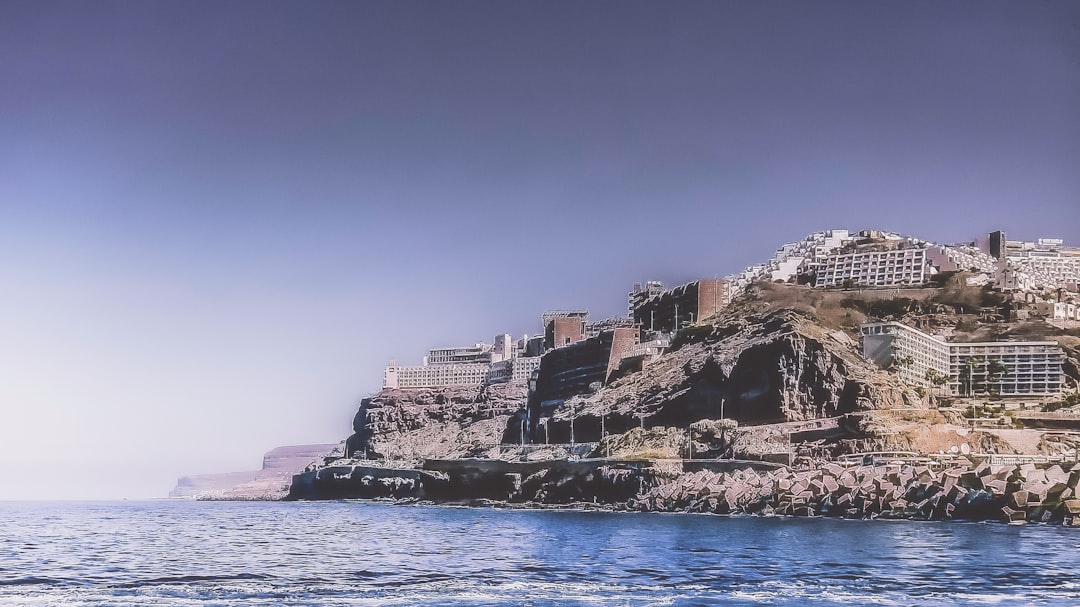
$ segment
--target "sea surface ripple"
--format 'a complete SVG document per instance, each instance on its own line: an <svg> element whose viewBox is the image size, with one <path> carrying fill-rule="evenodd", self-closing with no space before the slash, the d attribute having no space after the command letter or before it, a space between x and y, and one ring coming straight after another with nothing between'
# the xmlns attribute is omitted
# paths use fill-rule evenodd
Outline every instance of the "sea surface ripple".
<svg viewBox="0 0 1080 607"><path fill-rule="evenodd" d="M1080 531L1059 526L902 522L449 508L353 502L304 503L151 501L143 502L0 502L0 606L168 606L287 605L518 606L789 605L1038 605L1059 606L1080 605Z"/></svg>

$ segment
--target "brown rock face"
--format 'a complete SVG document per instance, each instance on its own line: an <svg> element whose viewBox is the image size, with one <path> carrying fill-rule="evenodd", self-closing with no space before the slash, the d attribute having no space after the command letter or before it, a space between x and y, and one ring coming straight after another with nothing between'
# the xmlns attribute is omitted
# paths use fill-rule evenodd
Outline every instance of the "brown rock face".
<svg viewBox="0 0 1080 607"><path fill-rule="evenodd" d="M747 423L791 422L842 415L858 411L895 408L929 408L927 400L860 356L855 341L838 332L829 332L806 315L790 309L719 318L715 323L692 328L681 333L669 353L640 373L625 377L589 396L570 399L553 414L548 431L552 441L567 439L570 416L575 418L575 441L598 441L602 415L606 432L623 432L633 426L684 426L702 419L732 418ZM539 420L534 419L534 439Z"/></svg>
<svg viewBox="0 0 1080 607"><path fill-rule="evenodd" d="M511 415L522 407L527 397L527 389L524 385L509 383L490 386L486 388L388 389L362 401L353 421L354 434L347 440L348 456L372 459L385 459L408 462L431 458L452 458L490 456L498 447Z"/></svg>

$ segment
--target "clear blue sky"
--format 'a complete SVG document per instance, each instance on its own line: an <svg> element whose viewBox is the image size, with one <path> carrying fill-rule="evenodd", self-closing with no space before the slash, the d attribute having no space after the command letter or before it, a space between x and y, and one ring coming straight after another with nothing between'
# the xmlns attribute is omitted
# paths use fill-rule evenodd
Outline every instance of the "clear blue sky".
<svg viewBox="0 0 1080 607"><path fill-rule="evenodd" d="M426 348L488 340L497 332L537 333L543 309L585 307L599 317L625 313L625 294L634 281L658 278L670 283L731 273L766 258L781 244L826 227L881 228L941 241L971 240L999 227L1015 238L1059 237L1080 245L1080 4L1073 2L407 2L70 2L0 1L0 416L0 498L163 496L181 474L257 468L262 452L281 444L337 441L347 436L358 399L378 389L387 360L418 363Z"/></svg>

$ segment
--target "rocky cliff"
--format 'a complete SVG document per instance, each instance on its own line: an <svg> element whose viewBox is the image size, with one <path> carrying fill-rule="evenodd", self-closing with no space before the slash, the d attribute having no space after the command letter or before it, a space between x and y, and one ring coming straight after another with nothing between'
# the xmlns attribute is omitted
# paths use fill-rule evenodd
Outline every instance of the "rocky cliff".
<svg viewBox="0 0 1080 607"><path fill-rule="evenodd" d="M546 420L533 413L529 421L534 441L568 442L572 417L576 441L598 441L602 432L620 434L634 427L687 427L702 420L733 419L741 425L788 423L841 416L858 412L900 409L930 412L930 401L913 389L903 385L892 375L862 358L856 340L845 331L823 327L811 312L790 308L770 309L768 302L746 302L699 325L682 330L667 353L640 372L619 379L591 394L569 399Z"/></svg>
<svg viewBox="0 0 1080 607"><path fill-rule="evenodd" d="M500 443L511 417L523 407L527 396L527 389L523 384L508 383L479 388L460 388L397 390L385 390L371 397L363 399L353 421L353 434L346 442L349 457L415 463L430 458L497 457Z"/></svg>

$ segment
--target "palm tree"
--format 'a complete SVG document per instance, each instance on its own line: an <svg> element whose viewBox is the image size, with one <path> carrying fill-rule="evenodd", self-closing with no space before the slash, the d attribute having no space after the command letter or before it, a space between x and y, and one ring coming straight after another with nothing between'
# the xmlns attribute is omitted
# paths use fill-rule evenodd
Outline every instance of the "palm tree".
<svg viewBox="0 0 1080 607"><path fill-rule="evenodd" d="M1003 364L1000 360L995 359L988 362L986 366L987 382L988 387L993 394L1000 395L1001 389L1000 380L1008 374L1009 368Z"/></svg>
<svg viewBox="0 0 1080 607"><path fill-rule="evenodd" d="M966 394L970 397L974 395L974 377L976 370L983 366L983 361L978 356L972 356L965 359L961 372L962 379L966 379Z"/></svg>
<svg viewBox="0 0 1080 607"><path fill-rule="evenodd" d="M925 378L933 387L935 387L939 389L948 382L948 377L934 369L926 369Z"/></svg>

